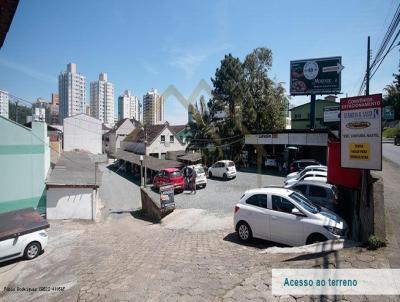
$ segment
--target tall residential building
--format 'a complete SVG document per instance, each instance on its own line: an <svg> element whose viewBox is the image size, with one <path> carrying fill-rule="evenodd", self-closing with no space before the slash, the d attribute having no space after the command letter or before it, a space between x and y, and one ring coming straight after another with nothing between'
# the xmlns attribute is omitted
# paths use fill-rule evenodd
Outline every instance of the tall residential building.
<svg viewBox="0 0 400 302"><path fill-rule="evenodd" d="M109 126L114 126L114 85L107 80L107 73L100 73L98 81L92 82L90 84L90 110L91 116L98 119L104 123Z"/></svg>
<svg viewBox="0 0 400 302"><path fill-rule="evenodd" d="M162 124L164 123L164 98L158 93L156 89L152 89L144 95L143 100L143 123L147 125Z"/></svg>
<svg viewBox="0 0 400 302"><path fill-rule="evenodd" d="M124 94L118 97L118 119L121 120L126 118L130 119L134 118L135 120L140 121L140 105L139 98L132 94L130 90L125 90Z"/></svg>
<svg viewBox="0 0 400 302"><path fill-rule="evenodd" d="M85 78L82 74L78 74L76 68L76 64L71 63L67 65L67 70L59 75L59 98L60 102L59 107L59 118L60 124L64 124L63 123L64 118L82 113L85 113L85 101L86 97L85 82Z"/></svg>
<svg viewBox="0 0 400 302"><path fill-rule="evenodd" d="M48 113L49 111L48 117L49 115L47 122L49 124L54 125L59 123L59 94L57 93L52 93L51 103L49 104Z"/></svg>
<svg viewBox="0 0 400 302"><path fill-rule="evenodd" d="M2 116L8 118L9 118L9 96L7 91L4 91L0 90L0 116Z"/></svg>

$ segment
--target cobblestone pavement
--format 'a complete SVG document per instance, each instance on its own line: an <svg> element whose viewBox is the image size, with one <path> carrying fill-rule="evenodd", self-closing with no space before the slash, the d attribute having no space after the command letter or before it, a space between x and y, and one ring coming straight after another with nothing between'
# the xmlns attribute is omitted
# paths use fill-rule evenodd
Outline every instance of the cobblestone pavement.
<svg viewBox="0 0 400 302"><path fill-rule="evenodd" d="M267 254L260 252L271 243L258 241L249 246L239 244L230 229L204 232L192 232L185 230L171 230L159 224L155 224L139 219L125 216L120 219L109 219L103 223L65 222L51 222L50 243L44 254L32 261L15 261L7 263L0 268L0 300L5 301L248 301L307 301L313 297L271 297L271 269L275 267L312 268L328 267L347 268L387 268L389 264L383 253L354 248L335 252L314 255L284 254ZM4 286L37 288L41 286L50 287L50 291L38 292L7 292L3 290ZM346 300L367 301L392 301L395 297L382 299L349 296L338 299ZM64 292L53 291L52 287L66 287ZM313 298L320 301L320 297Z"/></svg>

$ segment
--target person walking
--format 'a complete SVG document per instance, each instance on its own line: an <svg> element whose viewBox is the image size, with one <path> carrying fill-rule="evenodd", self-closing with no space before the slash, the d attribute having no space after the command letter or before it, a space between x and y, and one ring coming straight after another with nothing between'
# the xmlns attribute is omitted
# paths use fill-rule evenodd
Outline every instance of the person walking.
<svg viewBox="0 0 400 302"><path fill-rule="evenodd" d="M194 194L196 194L196 180L197 174L194 168L192 169L191 170L190 178L191 188L191 195L194 191Z"/></svg>

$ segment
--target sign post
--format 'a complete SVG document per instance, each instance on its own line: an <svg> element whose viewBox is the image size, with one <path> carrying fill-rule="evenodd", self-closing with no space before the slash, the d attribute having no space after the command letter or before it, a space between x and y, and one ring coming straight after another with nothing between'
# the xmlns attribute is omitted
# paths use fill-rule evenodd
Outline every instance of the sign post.
<svg viewBox="0 0 400 302"><path fill-rule="evenodd" d="M382 94L376 94L374 95L353 97L347 98L342 98L340 102L341 130L341 168L354 168L372 170L382 170L382 132L381 128L382 106Z"/></svg>

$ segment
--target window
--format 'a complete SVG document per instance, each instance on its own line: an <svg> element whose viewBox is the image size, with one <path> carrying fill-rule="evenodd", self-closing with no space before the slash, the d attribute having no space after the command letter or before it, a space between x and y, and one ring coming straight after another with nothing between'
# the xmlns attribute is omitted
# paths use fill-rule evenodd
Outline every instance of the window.
<svg viewBox="0 0 400 302"><path fill-rule="evenodd" d="M292 213L292 209L296 207L291 203L291 202L286 199L279 196L272 195L272 208L273 210L291 214Z"/></svg>
<svg viewBox="0 0 400 302"><path fill-rule="evenodd" d="M174 143L174 136L172 135L170 135L170 143Z"/></svg>
<svg viewBox="0 0 400 302"><path fill-rule="evenodd" d="M307 186L305 185L297 185L299 186L295 186L295 190L296 190L300 191L303 195L307 195Z"/></svg>
<svg viewBox="0 0 400 302"><path fill-rule="evenodd" d="M267 201L267 195L261 194L256 194L251 196L246 200L246 204L250 204L256 206L264 208L268 208Z"/></svg>
<svg viewBox="0 0 400 302"><path fill-rule="evenodd" d="M165 141L165 135L161 135L161 142L164 143Z"/></svg>
<svg viewBox="0 0 400 302"><path fill-rule="evenodd" d="M230 161L229 161L227 165L229 167L234 167L235 166L234 162Z"/></svg>
<svg viewBox="0 0 400 302"><path fill-rule="evenodd" d="M325 188L317 186L310 186L309 191L309 195L315 197L321 197L326 198L327 196Z"/></svg>

